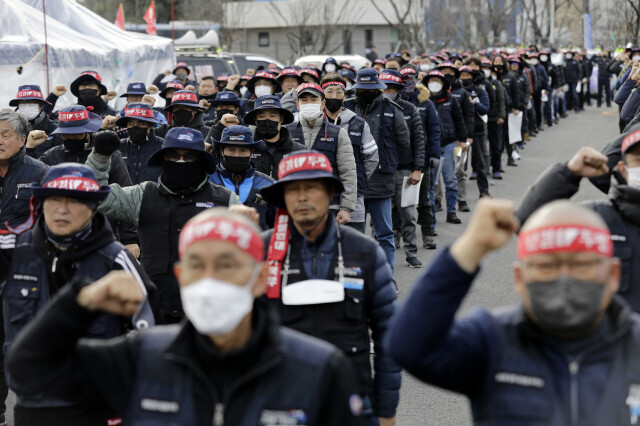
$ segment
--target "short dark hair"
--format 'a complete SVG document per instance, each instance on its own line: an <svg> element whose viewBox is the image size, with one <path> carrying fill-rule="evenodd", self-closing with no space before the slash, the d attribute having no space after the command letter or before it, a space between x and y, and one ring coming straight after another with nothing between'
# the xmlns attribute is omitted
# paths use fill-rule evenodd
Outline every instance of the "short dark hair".
<svg viewBox="0 0 640 426"><path fill-rule="evenodd" d="M210 75L206 76L205 76L200 79L201 82L206 80L210 80L214 81L214 85L216 80L215 80L214 76Z"/></svg>
<svg viewBox="0 0 640 426"><path fill-rule="evenodd" d="M339 82L345 85L346 87L347 83L346 80L341 76L338 74L334 72L325 75L320 82L320 86L321 86L328 82Z"/></svg>
<svg viewBox="0 0 640 426"><path fill-rule="evenodd" d="M636 155L640 155L640 144L635 144L637 145L632 146L628 149L625 152L622 156L622 160L625 165L627 164L627 155L630 154Z"/></svg>
<svg viewBox="0 0 640 426"><path fill-rule="evenodd" d="M483 66L482 65L482 62L480 58L477 56L471 56L467 58L464 63L466 65L473 64L478 66L479 67Z"/></svg>

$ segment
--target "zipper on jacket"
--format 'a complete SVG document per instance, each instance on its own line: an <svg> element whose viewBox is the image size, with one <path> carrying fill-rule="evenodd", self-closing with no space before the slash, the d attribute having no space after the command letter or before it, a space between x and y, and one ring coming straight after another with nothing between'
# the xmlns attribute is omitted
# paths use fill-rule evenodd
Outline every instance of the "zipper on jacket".
<svg viewBox="0 0 640 426"><path fill-rule="evenodd" d="M574 360L569 363L570 381L570 398L571 426L578 426L578 384L578 373L580 369L580 361Z"/></svg>
<svg viewBox="0 0 640 426"><path fill-rule="evenodd" d="M213 422L213 426L224 426L224 405L221 403L216 403L215 408Z"/></svg>

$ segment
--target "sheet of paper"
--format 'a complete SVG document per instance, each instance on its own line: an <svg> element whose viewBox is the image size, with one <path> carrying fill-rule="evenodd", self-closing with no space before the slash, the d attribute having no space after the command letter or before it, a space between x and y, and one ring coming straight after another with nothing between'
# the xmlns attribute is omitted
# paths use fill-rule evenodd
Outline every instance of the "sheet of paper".
<svg viewBox="0 0 640 426"><path fill-rule="evenodd" d="M523 113L522 111L516 116L512 113L508 113L508 127L509 143L512 144L522 141L522 136L521 132Z"/></svg>
<svg viewBox="0 0 640 426"><path fill-rule="evenodd" d="M421 181L424 175L425 174L421 174L420 183L413 185L409 185L409 177L404 177L403 180L401 198L401 207L406 207L413 206L417 204L419 200L419 192Z"/></svg>

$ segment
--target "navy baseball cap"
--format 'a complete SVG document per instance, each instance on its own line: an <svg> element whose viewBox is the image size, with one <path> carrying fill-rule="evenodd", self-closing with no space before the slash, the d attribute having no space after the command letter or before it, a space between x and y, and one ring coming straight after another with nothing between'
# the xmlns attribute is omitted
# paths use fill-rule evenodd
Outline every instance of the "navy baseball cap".
<svg viewBox="0 0 640 426"><path fill-rule="evenodd" d="M256 99L254 105L254 109L246 114L243 120L247 124L255 125L255 115L261 110L278 110L283 116L283 125L291 123L294 121L294 116L290 111L282 107L280 100L276 95L266 95Z"/></svg>
<svg viewBox="0 0 640 426"><path fill-rule="evenodd" d="M9 106L15 107L18 106L20 101L27 101L32 100L39 101L45 103L50 104L44 97L39 85L23 85L19 87L15 100L14 98L9 102Z"/></svg>
<svg viewBox="0 0 640 426"><path fill-rule="evenodd" d="M352 83L356 81L356 73L350 69L342 69L338 71L338 75L339 75L344 78L350 80Z"/></svg>
<svg viewBox="0 0 640 426"><path fill-rule="evenodd" d="M240 125L234 125L232 126L225 127L222 133L220 141L212 141L214 145L222 147L224 145L246 147L263 151L266 147L263 140L256 141L253 137L253 132L248 127Z"/></svg>
<svg viewBox="0 0 640 426"><path fill-rule="evenodd" d="M280 162L278 168L278 181L270 186L262 188L260 192L264 200L273 205L280 208L287 208L284 199L284 187L287 182L303 180L322 179L327 179L333 184L337 193L347 191L340 179L336 176L328 158L323 154L314 150L301 150L286 155Z"/></svg>
<svg viewBox="0 0 640 426"><path fill-rule="evenodd" d="M42 199L53 196L60 196L70 198L97 201L103 201L108 195L111 189L108 185L102 186L97 182L97 179L92 169L80 163L61 163L50 168L40 183L33 183L30 185L35 199Z"/></svg>
<svg viewBox="0 0 640 426"><path fill-rule="evenodd" d="M147 104L143 103L130 103L125 107L124 111L124 115L119 118L116 122L116 125L120 127L126 127L127 120L131 118L155 124L158 124L158 121L155 117L153 109Z"/></svg>
<svg viewBox="0 0 640 426"><path fill-rule="evenodd" d="M382 90L386 88L385 84L379 81L378 73L375 69L371 68L365 68L360 70L357 74L356 79L356 83L353 87L353 89L368 90L373 90L378 89Z"/></svg>
<svg viewBox="0 0 640 426"><path fill-rule="evenodd" d="M383 83L388 86L390 85L397 86L401 88L406 87L402 79L402 75L399 71L386 69L381 72L379 76L379 80Z"/></svg>
<svg viewBox="0 0 640 426"><path fill-rule="evenodd" d="M79 86L81 82L88 81L97 83L99 87L99 95L106 95L108 90L104 84L102 84L102 79L100 75L95 71L91 70L87 70L82 72L70 85L70 89L73 95L77 97L79 94Z"/></svg>
<svg viewBox="0 0 640 426"><path fill-rule="evenodd" d="M100 116L87 110L85 106L77 105L71 105L60 110L58 114L58 128L50 134L70 134L93 133L100 129L102 126L102 120Z"/></svg>
<svg viewBox="0 0 640 426"><path fill-rule="evenodd" d="M187 90L179 90L173 94L172 99L170 105L164 108L165 111L170 111L176 106L180 105L192 107L203 111L207 109L201 106L200 107L197 96L194 92Z"/></svg>
<svg viewBox="0 0 640 426"><path fill-rule="evenodd" d="M169 130L165 136L162 148L149 158L148 165L152 167L161 167L164 159L164 153L169 150L176 149L185 149L200 152L208 173L213 173L216 169L215 160L212 155L206 152L203 135L200 131L194 129L182 127L174 127Z"/></svg>
<svg viewBox="0 0 640 426"><path fill-rule="evenodd" d="M135 82L133 83L129 83L127 87L127 91L123 94L119 96L122 98L127 97L127 95L145 95L146 93L146 87L144 83L139 82Z"/></svg>
<svg viewBox="0 0 640 426"><path fill-rule="evenodd" d="M234 91L223 91L217 93L215 99L210 102L214 106L223 104L228 105L240 106L240 101Z"/></svg>

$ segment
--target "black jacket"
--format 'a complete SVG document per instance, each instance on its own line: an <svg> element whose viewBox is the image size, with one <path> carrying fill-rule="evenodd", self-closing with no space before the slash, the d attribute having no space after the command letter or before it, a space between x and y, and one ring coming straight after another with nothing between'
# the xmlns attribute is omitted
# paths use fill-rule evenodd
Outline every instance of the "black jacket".
<svg viewBox="0 0 640 426"><path fill-rule="evenodd" d="M474 105L469 94L462 86L461 82L458 79L452 86L450 96L454 97L457 99L463 114L466 129L467 137L471 138L474 133L475 123L475 112Z"/></svg>
<svg viewBox="0 0 640 426"><path fill-rule="evenodd" d="M154 132L152 131L145 142L138 144L132 142L129 138L121 139L120 147L119 149L127 169L129 175L133 185L146 181L152 181L157 182L161 173L161 168L157 167L150 167L148 164L149 158L155 153L161 149L164 141L162 138L156 136ZM113 167L113 160L110 165ZM111 170L109 174L111 178Z"/></svg>
<svg viewBox="0 0 640 426"><path fill-rule="evenodd" d="M252 155L252 161L255 165L257 171L278 180L278 166L283 157L288 154L295 151L306 150L305 146L292 140L290 132L286 127L282 126L280 130L280 139L276 142L265 142L267 150L263 152L254 152ZM262 138L255 129L254 132L254 138L257 140Z"/></svg>
<svg viewBox="0 0 640 426"><path fill-rule="evenodd" d="M78 152L70 152L64 145L60 145L49 150L38 159L49 166L54 166L66 162L70 162L82 164L86 162L88 155L91 153L92 147L90 147ZM121 154L120 151L115 151L110 158L112 159L109 172L109 184L116 183L123 187L131 186L132 182ZM112 220L111 224L114 232L119 241L126 245L129 244L138 244L137 231L134 225L129 223ZM34 154L34 150L27 150L29 155Z"/></svg>
<svg viewBox="0 0 640 426"><path fill-rule="evenodd" d="M158 424L225 425L243 426L269 423L269 415L284 416L289 420L297 409L307 416L306 424L317 426L359 425L361 421L352 415L349 403L357 388L353 372L344 356L332 346L278 326L277 320L262 300L254 302L252 335L244 348L221 355L208 338L196 332L189 322L133 334L105 343L92 340L79 340L99 314L80 307L75 300L77 289L77 285L67 287L15 341L8 358L8 369L14 377L27 385L61 396L80 391L89 395L99 404L105 405L122 414L126 425L148 425L150 420Z"/></svg>
<svg viewBox="0 0 640 426"><path fill-rule="evenodd" d="M610 201L589 201L584 203L590 208L597 212L603 218L611 232L614 245L614 256L620 258L622 265L619 294L627 301L634 311L640 313L640 191L626 185L616 172L612 178L612 183L609 195ZM575 174L564 164L556 164L549 167L532 185L527 191L516 211L516 215L522 223L539 207L553 200L570 198L578 191L581 177Z"/></svg>
<svg viewBox="0 0 640 426"><path fill-rule="evenodd" d="M576 82L582 79L582 70L579 62L575 59L571 59L567 60L565 58L564 74L566 82L571 84Z"/></svg>
<svg viewBox="0 0 640 426"><path fill-rule="evenodd" d="M519 111L523 111L523 100L520 85L517 77L513 72L509 71L501 74L499 78L503 84L505 91L506 113L510 113L514 109ZM510 102L506 102L507 100Z"/></svg>
<svg viewBox="0 0 640 426"><path fill-rule="evenodd" d="M431 99L435 105L440 120L441 130L441 146L443 147L456 141L465 141L467 138L467 132L463 114L458 102L456 98L452 96L447 92L443 92L437 95L431 95Z"/></svg>
<svg viewBox="0 0 640 426"><path fill-rule="evenodd" d="M395 101L401 108L403 112L406 124L410 134L410 139L411 149L399 152L398 170L423 170L425 162L425 155L426 137L423 123L423 119L417 107L408 101L399 98Z"/></svg>
<svg viewBox="0 0 640 426"><path fill-rule="evenodd" d="M58 128L57 122L51 119L49 115L43 109L39 115L33 120L29 121L29 131L39 130L44 131L48 136L45 142L35 148L36 152L36 158L41 156L50 148L61 145L63 142L61 133L53 134L51 133Z"/></svg>

